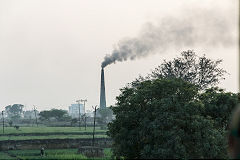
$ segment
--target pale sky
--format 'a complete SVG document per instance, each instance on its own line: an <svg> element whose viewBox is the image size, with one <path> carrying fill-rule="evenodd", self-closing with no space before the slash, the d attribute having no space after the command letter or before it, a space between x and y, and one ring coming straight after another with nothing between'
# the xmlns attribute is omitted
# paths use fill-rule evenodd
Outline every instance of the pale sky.
<svg viewBox="0 0 240 160"><path fill-rule="evenodd" d="M180 14L186 10L192 9L192 11L201 9L218 10L229 15L229 19L233 19L233 30L237 32L237 0L123 0L0 0L0 102L1 110L7 105L17 103L27 105L26 109L31 109L35 104L39 110L54 108L65 109L78 99L87 99L86 108L88 111L94 105L99 105L100 79L101 63L105 55L111 53L115 44L125 37L133 37L137 36L143 25L148 22L155 23L161 21L161 19L172 15L181 17ZM184 48L167 50L162 54L157 54L133 61L121 62L107 66L105 70L105 78L107 106L111 105L115 103L115 97L120 93L119 89L123 87L128 83L132 81L140 75L145 75L159 65L165 59L169 60L174 57L178 56L180 52L186 49L193 49L200 55L204 54L214 59L223 59L223 63L222 67L227 70L230 74L226 76L226 80L221 82L220 86L224 88L228 91L237 92L237 40L231 47L222 47L210 48L200 46L196 48Z"/></svg>

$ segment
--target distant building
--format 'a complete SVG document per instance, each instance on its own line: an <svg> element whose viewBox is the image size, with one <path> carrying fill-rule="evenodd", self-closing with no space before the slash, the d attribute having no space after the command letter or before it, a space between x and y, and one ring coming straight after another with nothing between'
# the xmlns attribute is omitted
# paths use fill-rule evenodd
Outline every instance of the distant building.
<svg viewBox="0 0 240 160"><path fill-rule="evenodd" d="M84 105L82 104L71 104L71 106L69 106L69 115L73 118L78 118L79 114L79 105L80 107L80 113L81 115L85 114L84 107Z"/></svg>

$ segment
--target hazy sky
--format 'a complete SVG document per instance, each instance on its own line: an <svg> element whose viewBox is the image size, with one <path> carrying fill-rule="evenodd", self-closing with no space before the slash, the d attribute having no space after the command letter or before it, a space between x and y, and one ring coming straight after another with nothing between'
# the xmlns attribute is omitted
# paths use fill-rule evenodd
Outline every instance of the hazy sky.
<svg viewBox="0 0 240 160"><path fill-rule="evenodd" d="M121 39L128 37L137 37L145 23L158 23L163 19L170 16L174 16L178 19L182 18L181 14L192 15L192 13L206 10L221 13L219 17L226 15L231 21L228 25L235 34L237 30L237 0L122 0L0 0L0 102L1 110L8 104L20 103L26 105L28 110L35 104L39 110L55 108L67 109L69 105L79 99L83 98L88 100L86 105L87 109L91 109L91 106L99 104L101 62L106 54L111 54L114 47ZM121 62L107 66L105 69L105 78L107 105L114 104L120 89L140 75L145 75L160 64L165 59L170 59L178 55L182 50L191 49L195 50L197 54L204 54L214 59L224 59L222 67L230 73L220 85L227 90L237 92L237 41L233 41L232 45L226 46L199 46L192 48L185 46L178 48L167 49L163 53L150 55L150 56L132 61ZM186 23L192 23L187 20ZM195 19L199 19L196 15ZM228 32L221 32L227 34Z"/></svg>

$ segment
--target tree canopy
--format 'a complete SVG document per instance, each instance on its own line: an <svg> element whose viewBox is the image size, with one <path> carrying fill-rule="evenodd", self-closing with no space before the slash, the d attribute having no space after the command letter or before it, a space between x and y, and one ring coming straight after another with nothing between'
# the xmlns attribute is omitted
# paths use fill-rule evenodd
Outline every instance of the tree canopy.
<svg viewBox="0 0 240 160"><path fill-rule="evenodd" d="M113 140L113 144L112 148L115 156L129 159L138 158L142 159L151 158L159 158L163 159L174 158L182 159L199 158L227 158L227 151L226 134L231 113L232 110L239 101L238 99L239 95L226 91L215 86L224 78L226 71L219 66L223 60L212 60L204 56L197 56L193 50L181 52L181 56L169 61L166 60L146 77L140 77L122 89L120 95L116 98L118 103L112 108L116 118L108 126L109 130L108 134Z"/></svg>
<svg viewBox="0 0 240 160"><path fill-rule="evenodd" d="M109 129L108 135L113 139L113 151L116 157L135 158L182 158L186 159L193 158L226 158L226 140L225 136L227 123L233 107L237 104L238 100L237 95L232 93L226 93L222 90L214 88L207 90L203 92L199 92L199 87L191 83L179 79L171 78L163 78L159 79L146 80L141 82L136 85L130 85L122 89L120 94L117 98L116 106L112 108L116 118L108 125Z"/></svg>
<svg viewBox="0 0 240 160"><path fill-rule="evenodd" d="M221 64L222 60L212 60L206 57L205 55L201 56L197 56L193 50L189 50L187 51L182 51L181 56L169 61L164 60L164 62L153 71L149 76L151 78L180 78L186 81L196 85L201 89L205 89L216 85L223 79L226 72L226 71L218 66Z"/></svg>
<svg viewBox="0 0 240 160"><path fill-rule="evenodd" d="M50 109L52 110L47 111L49 110L42 111L39 113L40 119L43 120L50 120L51 118L55 118L57 120L62 120L66 117L68 116L67 112L66 110L58 109Z"/></svg>
<svg viewBox="0 0 240 160"><path fill-rule="evenodd" d="M24 105L20 104L12 104L14 105L9 105L5 107L6 112L8 117L9 118L13 120L17 120L21 118L21 115L23 112Z"/></svg>

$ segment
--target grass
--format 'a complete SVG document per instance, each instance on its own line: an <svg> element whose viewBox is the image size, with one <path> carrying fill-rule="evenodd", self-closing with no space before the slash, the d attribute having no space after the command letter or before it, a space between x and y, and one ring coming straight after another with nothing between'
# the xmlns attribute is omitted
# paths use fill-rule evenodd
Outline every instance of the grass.
<svg viewBox="0 0 240 160"><path fill-rule="evenodd" d="M4 160L9 159L7 160L16 159L10 156L6 153L2 152L0 152L0 160Z"/></svg>
<svg viewBox="0 0 240 160"><path fill-rule="evenodd" d="M5 130L5 134L13 134L17 133L21 134L26 133L44 133L63 132L67 133L74 132L91 132L93 131L93 127L87 127L86 131L84 127L83 128L82 126L80 131L78 127L44 127L40 126L42 127L21 127L19 128L21 129L17 130L13 127L6 127ZM103 132L107 130L101 130L100 127L96 127L96 132ZM2 128L0 131L1 135L2 133Z"/></svg>
<svg viewBox="0 0 240 160"><path fill-rule="evenodd" d="M17 156L17 158L26 160L42 159L73 159L71 160L80 159L86 159L88 158L80 154L77 154L77 149L50 149L45 151L45 156L43 157L40 156L40 150L17 150L9 151L9 153L10 153Z"/></svg>
<svg viewBox="0 0 240 160"><path fill-rule="evenodd" d="M48 149L50 150L45 150L45 156L43 157L40 156L40 150L13 150L8 152L10 153L17 156L17 158L28 160L37 159L67 159L72 160L85 159L89 159L83 155L79 154L77 154L77 149ZM105 148L104 151L104 155L106 155L102 158L100 158L100 159L111 159L111 157L112 153L110 148ZM99 159L99 158L94 158L95 159ZM7 156L6 159L8 159ZM0 154L2 153L1 151ZM11 156L10 158L12 158ZM91 159L93 159L92 157Z"/></svg>
<svg viewBox="0 0 240 160"><path fill-rule="evenodd" d="M12 127L6 127L5 130L5 134L15 134L36 133L53 133L53 135L28 136L19 135L17 136L6 135L0 134L0 141L7 140L16 140L49 139L69 139L88 138L92 138L92 135L76 135L76 133L80 133L91 132L93 131L93 127L87 127L87 131L83 127L80 131L78 127L22 127L18 130ZM27 160L34 159L70 159L75 160L82 159L86 159L88 158L80 154L77 154L77 149L48 149L46 150L45 151L45 156L43 157L40 156L40 150L13 150L9 151L8 150L9 154L0 151L0 160L3 159L29 159ZM111 149L107 148L109 149L104 149L104 150L105 157L100 159L111 159L111 155L112 155ZM96 127L96 132L106 132L106 130L101 130L100 127ZM104 134L105 135L95 135L96 138L104 138L108 136ZM75 134L65 135L61 134L64 133L73 133ZM8 154L15 155L17 157L13 157ZM59 135L54 135L54 133L59 133ZM1 129L0 132L2 131Z"/></svg>
<svg viewBox="0 0 240 160"><path fill-rule="evenodd" d="M25 140L40 139L72 139L87 138L92 138L92 135L50 135L46 136L0 136L0 141L7 140ZM95 135L96 138L105 138L109 136L106 135Z"/></svg>
<svg viewBox="0 0 240 160"><path fill-rule="evenodd" d="M113 154L111 148L105 148L104 151L105 158L110 159L111 159L111 158Z"/></svg>

